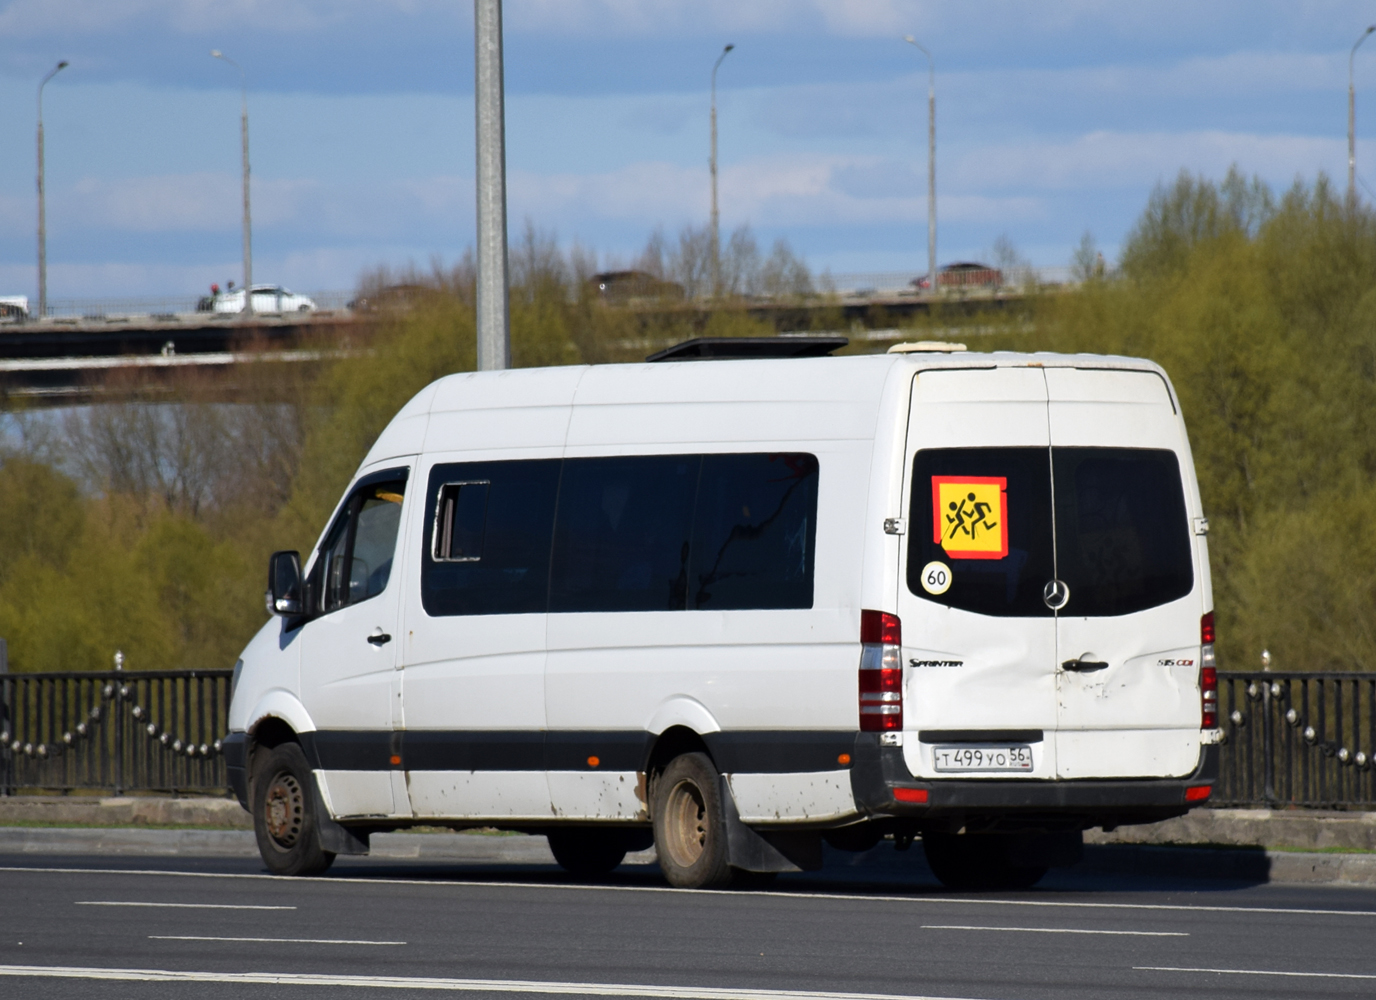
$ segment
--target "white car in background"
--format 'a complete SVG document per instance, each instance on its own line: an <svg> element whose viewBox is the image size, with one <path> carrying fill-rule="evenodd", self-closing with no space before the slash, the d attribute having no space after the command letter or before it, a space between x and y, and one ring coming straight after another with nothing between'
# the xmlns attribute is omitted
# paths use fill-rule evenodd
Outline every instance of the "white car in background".
<svg viewBox="0 0 1376 1000"><path fill-rule="evenodd" d="M27 296L18 295L14 296L0 296L0 321L22 322L30 318Z"/></svg>
<svg viewBox="0 0 1376 1000"><path fill-rule="evenodd" d="M281 286L266 284L254 284L252 288L252 305L254 313L277 314L315 311L317 307L314 301L307 296L296 294ZM238 313L244 310L244 294L242 288L214 296L213 312Z"/></svg>

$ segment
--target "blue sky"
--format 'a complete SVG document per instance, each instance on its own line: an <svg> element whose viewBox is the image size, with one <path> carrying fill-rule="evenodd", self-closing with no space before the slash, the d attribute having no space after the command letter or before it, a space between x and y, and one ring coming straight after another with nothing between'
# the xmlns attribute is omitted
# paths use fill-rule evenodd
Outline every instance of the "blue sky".
<svg viewBox="0 0 1376 1000"><path fill-rule="evenodd" d="M651 230L707 220L708 75L724 43L737 45L718 73L722 228L749 223L762 244L784 236L816 271L926 270L925 63L899 36L914 33L937 56L939 259L985 258L1001 234L1037 265L1063 265L1087 229L1112 257L1155 185L1185 168L1219 178L1233 162L1280 188L1323 171L1345 178L1347 53L1376 8L1357 2L922 2L918 0L506 0L509 208L513 231L527 220L616 264L634 256ZM240 275L238 77L208 52L220 47L248 71L253 171L255 277L305 290L350 289L365 268L452 261L473 241L472 0L462 0L6 0L0 13L0 294L36 294L34 144L36 82L61 58L72 64L46 88L50 296L187 295ZM1376 40L1357 55L1359 172L1376 191Z"/></svg>

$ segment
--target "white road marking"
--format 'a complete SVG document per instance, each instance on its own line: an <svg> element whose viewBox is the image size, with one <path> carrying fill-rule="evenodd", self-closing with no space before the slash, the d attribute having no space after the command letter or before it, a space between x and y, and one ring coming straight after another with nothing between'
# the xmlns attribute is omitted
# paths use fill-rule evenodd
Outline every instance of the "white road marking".
<svg viewBox="0 0 1376 1000"><path fill-rule="evenodd" d="M960 930L971 931L996 931L1042 933L1155 937L1181 937L1190 936L1188 932L1160 932L1120 930L1021 927L958 925L921 925L921 929Z"/></svg>
<svg viewBox="0 0 1376 1000"><path fill-rule="evenodd" d="M298 884L317 882L326 884L407 885L440 887L509 888L562 891L663 893L672 895L709 894L722 899L745 902L756 899L807 899L955 905L973 905L1216 913L1261 913L1350 917L1376 917L1376 911L1278 907L1124 903L1076 901L986 899L913 894L904 896L843 893L771 891L742 893L719 890L677 888L665 886L631 886L474 880L373 878L350 876L286 876L263 874L196 872L157 870L0 866L0 871L118 876L129 875L216 879L275 880Z"/></svg>
<svg viewBox="0 0 1376 1000"><path fill-rule="evenodd" d="M662 998L669 1000L959 1000L963 998L904 995L801 991L532 981L273 973L232 973L131 969L1 965L0 976L128 981L187 982L376 988L474 992Z"/></svg>
<svg viewBox="0 0 1376 1000"><path fill-rule="evenodd" d="M137 901L75 901L73 905L120 907L139 907L197 909L235 910L296 910L297 906L287 905L214 904L201 903L149 902Z"/></svg>
<svg viewBox="0 0 1376 1000"><path fill-rule="evenodd" d="M1151 967L1133 967L1135 971L1157 971L1191 973L1206 973L1263 976L1371 980L1376 979L1376 974L1305 972L1203 968Z"/></svg>
<svg viewBox="0 0 1376 1000"><path fill-rule="evenodd" d="M254 943L279 943L333 945L363 945L396 946L408 944L403 941L324 939L303 939L256 937L206 936L180 935L149 935L149 940L188 941L243 942Z"/></svg>

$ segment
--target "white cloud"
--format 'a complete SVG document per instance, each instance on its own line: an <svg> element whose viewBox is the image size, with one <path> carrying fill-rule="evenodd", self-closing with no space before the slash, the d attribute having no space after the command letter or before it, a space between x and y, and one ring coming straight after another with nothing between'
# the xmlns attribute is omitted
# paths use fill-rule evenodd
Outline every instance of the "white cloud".
<svg viewBox="0 0 1376 1000"><path fill-rule="evenodd" d="M234 227L242 217L242 179L226 173L195 173L178 175L151 176L106 180L91 176L78 181L65 201L49 196L49 208L58 218L80 221L81 226L99 226L136 232L205 232ZM314 181L283 179L254 180L252 210L255 223L269 228L290 221L298 215L303 201L319 186Z"/></svg>
<svg viewBox="0 0 1376 1000"><path fill-rule="evenodd" d="M902 165L871 157L819 156L772 156L748 160L722 168L719 189L724 223L732 226L744 223L769 227L885 224L926 219L926 193L915 184L910 194L897 193L891 185L877 186L873 194L854 182L855 173L903 169ZM709 183L705 170L664 163L639 163L608 172L591 174L545 174L513 172L509 190L513 219L527 215L546 224L610 219L638 223L647 229L656 224L674 225L706 219L709 208ZM943 217L958 221L1019 221L1043 217L1046 209L1035 195L989 196L967 192L938 197L938 208Z"/></svg>
<svg viewBox="0 0 1376 1000"><path fill-rule="evenodd" d="M509 30L543 34L662 37L689 34L820 31L839 36L880 37L913 32L931 35L979 30L992 40L1056 36L1087 28L1107 37L1169 38L1254 24L1307 25L1342 22L1346 7L1354 24L1361 20L1363 7L1353 0L1340 4L1297 3L1278 0L1217 0L1208 4L1178 0L1150 0L1133 4L1086 0L1058 0L1054 3L969 2L957 5L930 0L566 0L506 0L504 18ZM471 21L470 4L441 0L13 0L0 13L0 34L29 38L46 33L95 35L136 24L152 24L186 34L233 28L247 23L270 24L277 31L316 31L376 22L379 15L409 23Z"/></svg>
<svg viewBox="0 0 1376 1000"><path fill-rule="evenodd" d="M1144 189L1160 180L1173 178L1182 168L1220 178L1234 163L1246 173L1258 173L1275 183L1284 184L1297 175L1312 177L1317 170L1341 157L1346 144L1341 140L1287 135L1266 135L1212 131L1127 133L1099 131L1059 142L1033 140L963 149L948 168L962 190L1009 189L1039 191L1078 189Z"/></svg>
<svg viewBox="0 0 1376 1000"><path fill-rule="evenodd" d="M270 30L282 32L318 31L362 18L386 4L404 15L415 13L422 5L442 9L445 5L438 0L421 3L414 0L59 0L14 0L0 12L0 33L22 38L50 33L99 35L110 30L150 22L184 34L238 28L245 24L270 25Z"/></svg>

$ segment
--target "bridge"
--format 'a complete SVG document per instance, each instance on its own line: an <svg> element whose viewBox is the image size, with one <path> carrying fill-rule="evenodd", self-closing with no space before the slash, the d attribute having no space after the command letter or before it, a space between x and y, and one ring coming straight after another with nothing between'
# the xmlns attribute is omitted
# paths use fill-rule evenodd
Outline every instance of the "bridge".
<svg viewBox="0 0 1376 1000"><path fill-rule="evenodd" d="M375 315L350 309L352 294L341 292L310 293L319 308L306 312L244 315L198 310L196 299L72 299L51 301L46 318L0 320L0 402L31 406L69 405L118 397L136 386L142 392L170 380L171 374L193 369L205 374L227 400L237 396L235 370L247 361L314 365L349 348L350 333ZM948 315L998 309L1023 301L1032 290L1065 286L1064 269L1044 269L1011 283L941 288L937 294L912 286L910 272L820 276L821 294L803 299L776 300L761 296L727 302L650 300L608 303L608 308L623 308L651 318L671 312L702 328L715 310L736 309L768 323L781 333L812 330L819 311L853 341L895 341L908 334L892 325L928 313L939 305ZM629 354L651 353L668 345L647 339L619 342L612 346ZM116 371L129 377L111 380Z"/></svg>

